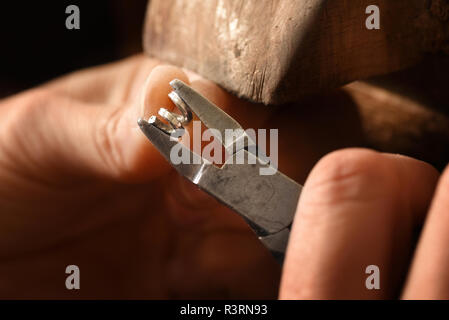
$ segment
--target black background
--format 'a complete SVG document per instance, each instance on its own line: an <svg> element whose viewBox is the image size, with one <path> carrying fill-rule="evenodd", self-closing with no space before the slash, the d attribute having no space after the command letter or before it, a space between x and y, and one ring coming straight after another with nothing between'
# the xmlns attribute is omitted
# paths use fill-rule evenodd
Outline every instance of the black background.
<svg viewBox="0 0 449 320"><path fill-rule="evenodd" d="M29 314L61 319L69 318L94 317L100 319L108 318L129 319L234 319L240 320L271 319L333 319L337 318L346 319L401 319L412 316L418 318L432 319L445 314L449 305L448 301L96 301L12 301L8 302L2 301L0 307L5 315L9 311L16 316L25 316ZM267 304L269 312L267 315L225 315L221 313L215 313L209 318L205 315L179 315L180 308L189 304L195 306L205 306L223 309L224 304L234 304Z"/></svg>
<svg viewBox="0 0 449 320"><path fill-rule="evenodd" d="M0 5L0 39L1 43L0 66L0 98L28 88L60 75L80 68L112 61L132 54L141 51L141 41L142 29L147 2L146 0L134 0L130 1L116 0L94 0L74 1L55 0L51 1L2 1ZM80 18L81 26L80 30L66 30L65 22L69 14L65 13L67 5L78 5L80 12Z"/></svg>

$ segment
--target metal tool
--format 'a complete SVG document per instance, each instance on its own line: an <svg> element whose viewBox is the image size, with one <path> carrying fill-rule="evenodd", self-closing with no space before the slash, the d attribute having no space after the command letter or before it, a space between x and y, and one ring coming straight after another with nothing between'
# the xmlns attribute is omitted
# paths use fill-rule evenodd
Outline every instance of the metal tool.
<svg viewBox="0 0 449 320"><path fill-rule="evenodd" d="M138 120L139 127L151 142L172 165L179 173L208 193L241 215L263 243L281 264L283 260L292 222L299 198L302 186L278 171L272 175L260 175L260 169L269 166L255 151L255 143L237 122L218 107L181 81L176 79L169 83L174 90L168 95L180 110L181 115L161 108L158 113L169 123L165 123L153 115L147 122L143 119ZM222 167L217 166L192 151L173 138L173 133L180 132L178 136L182 135L183 126L192 120L192 111L206 127L215 129L222 134L213 136L220 140L229 155ZM174 146L189 154L191 162L175 164L170 160L170 152ZM223 141L226 129L237 130L238 134L230 141ZM237 159L247 159L246 164L239 164Z"/></svg>

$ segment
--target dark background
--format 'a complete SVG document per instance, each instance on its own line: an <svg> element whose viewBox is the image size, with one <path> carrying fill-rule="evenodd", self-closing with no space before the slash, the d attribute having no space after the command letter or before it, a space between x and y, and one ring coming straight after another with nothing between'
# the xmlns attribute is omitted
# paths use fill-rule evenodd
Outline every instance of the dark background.
<svg viewBox="0 0 449 320"><path fill-rule="evenodd" d="M0 67L0 98L5 96L31 87L65 73L78 69L119 59L141 51L141 40L144 17L148 0L78 0L72 1L54 0L52 1L2 1L0 8L0 38L1 44ZM80 12L80 30L67 30L65 24L66 19L69 15L65 13L66 7L71 4L79 6Z"/></svg>

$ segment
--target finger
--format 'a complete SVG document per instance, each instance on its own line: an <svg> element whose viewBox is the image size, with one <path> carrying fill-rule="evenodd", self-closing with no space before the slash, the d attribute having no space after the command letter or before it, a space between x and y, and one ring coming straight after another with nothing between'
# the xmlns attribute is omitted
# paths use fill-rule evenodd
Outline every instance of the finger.
<svg viewBox="0 0 449 320"><path fill-rule="evenodd" d="M447 248L449 241L449 168L447 168L439 183L423 230L416 250L412 265L403 294L403 299L449 299L449 254Z"/></svg>
<svg viewBox="0 0 449 320"><path fill-rule="evenodd" d="M2 109L8 115L2 126L2 151L9 150L9 162L21 168L29 168L29 172L39 172L43 177L58 169L79 175L84 171L87 174L102 175L107 177L125 181L143 181L163 175L170 167L158 152L141 132L137 125L137 118L154 113L161 106L173 105L167 95L172 90L168 82L175 77L188 82L186 75L180 69L167 66L160 66L153 69L148 78L145 90L146 103L143 107L138 103L107 106L100 104L84 103L66 96L62 96L48 90L38 89L8 99Z"/></svg>
<svg viewBox="0 0 449 320"><path fill-rule="evenodd" d="M103 104L122 104L129 101L133 98L137 97L143 84L153 68L160 64L159 60L152 59L140 54L120 61L77 71L51 81L41 87L50 90L61 95L65 95L69 97L83 102Z"/></svg>
<svg viewBox="0 0 449 320"><path fill-rule="evenodd" d="M436 170L426 163L406 157L383 154L361 149L349 149L329 154L315 166L305 184L298 207L288 247L280 292L280 299L337 299L390 298L394 297L401 281L400 275L406 267L414 229L426 211L438 176ZM364 283L368 276L365 272L368 265L377 265L380 269L380 290L368 290Z"/></svg>

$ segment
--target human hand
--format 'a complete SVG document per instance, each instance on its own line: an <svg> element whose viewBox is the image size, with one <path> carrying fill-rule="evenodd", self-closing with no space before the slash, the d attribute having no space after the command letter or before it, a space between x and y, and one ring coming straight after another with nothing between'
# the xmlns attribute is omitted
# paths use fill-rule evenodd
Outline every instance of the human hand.
<svg viewBox="0 0 449 320"><path fill-rule="evenodd" d="M208 196L178 175L138 129L136 122L138 118L156 114L159 107L174 108L167 95L171 89L168 84L174 77L183 80L213 101L247 128L279 128L279 169L299 182L303 182L313 164L323 155L331 150L356 143L354 137L355 119L344 96L313 100L321 109L292 106L276 108L250 104L234 97L213 84L193 74L142 56L137 56L118 63L74 73L34 89L0 101L0 297L7 298L273 298L277 296L280 270L268 252L259 242L240 217ZM81 289L68 291L65 287L65 267L72 264L79 266L81 273ZM140 103L145 82L144 95L146 104ZM335 114L343 117L334 122ZM323 117L323 108L330 117Z"/></svg>
<svg viewBox="0 0 449 320"><path fill-rule="evenodd" d="M267 252L238 217L177 175L137 128L138 117L154 114L159 107L171 105L167 95L170 90L168 83L174 78L190 81L182 70L169 66L157 66L159 62L143 57L135 57L120 63L74 74L2 101L0 109L1 122L0 145L0 296L6 298L99 298L248 297L252 296L269 297L275 294L279 270ZM81 273L81 290L68 291L65 287L65 267L72 264L79 266ZM202 87L206 95L222 104L229 100L228 96L208 82L197 79L192 85ZM145 94L147 105L141 106L140 97L145 78L151 72Z"/></svg>
<svg viewBox="0 0 449 320"><path fill-rule="evenodd" d="M349 149L332 153L321 160L312 171L305 184L296 214L285 261L280 292L280 299L449 299L449 256L446 249L449 232L448 212L449 208L449 168L440 178L438 172L426 163L400 155L384 154L362 149ZM364 281L370 276L364 272L369 265L379 266L380 290L368 290Z"/></svg>

